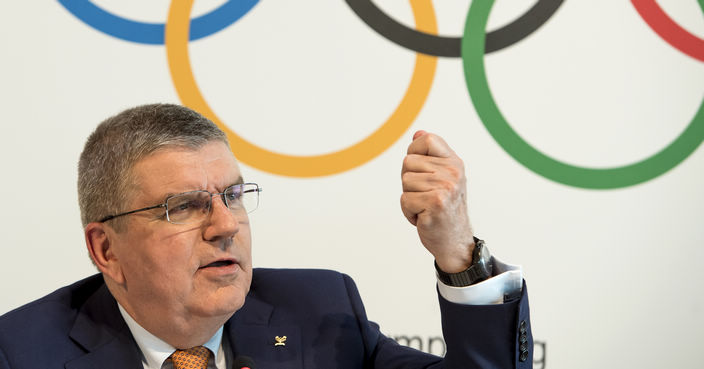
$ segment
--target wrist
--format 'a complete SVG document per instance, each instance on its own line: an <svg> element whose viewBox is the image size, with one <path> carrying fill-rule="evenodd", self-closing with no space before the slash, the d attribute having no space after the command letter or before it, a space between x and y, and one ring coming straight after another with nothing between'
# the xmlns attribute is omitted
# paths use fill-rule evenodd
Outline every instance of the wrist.
<svg viewBox="0 0 704 369"><path fill-rule="evenodd" d="M436 259L435 266L438 279L443 283L449 286L460 287L468 286L482 281L487 279L492 275L493 269L490 252L484 244L484 241L480 240L475 237L471 255L473 255L468 266L461 266L458 272L455 266L445 270L446 266L441 265Z"/></svg>
<svg viewBox="0 0 704 369"><path fill-rule="evenodd" d="M471 266L474 258L473 254L476 247L477 237L471 237L468 242L463 243L460 247L455 248L453 253L446 252L446 253L439 255L434 255L435 259L435 263L440 270L446 273L457 273L463 271Z"/></svg>

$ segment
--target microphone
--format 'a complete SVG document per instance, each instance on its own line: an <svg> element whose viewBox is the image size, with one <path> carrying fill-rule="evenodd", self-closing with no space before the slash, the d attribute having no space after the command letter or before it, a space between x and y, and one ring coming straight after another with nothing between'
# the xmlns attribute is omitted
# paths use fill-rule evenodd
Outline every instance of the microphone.
<svg viewBox="0 0 704 369"><path fill-rule="evenodd" d="M256 369L255 363L254 363L253 359L247 356L240 355L235 358L232 365L232 369Z"/></svg>

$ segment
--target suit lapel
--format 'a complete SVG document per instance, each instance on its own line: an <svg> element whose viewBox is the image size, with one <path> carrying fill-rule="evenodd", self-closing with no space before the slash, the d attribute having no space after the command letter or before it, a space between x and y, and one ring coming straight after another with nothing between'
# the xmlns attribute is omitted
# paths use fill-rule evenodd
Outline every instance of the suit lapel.
<svg viewBox="0 0 704 369"><path fill-rule="evenodd" d="M286 324L275 324L274 319L274 308L270 305L249 294L244 305L225 326L225 331L232 346L234 356L243 355L253 358L259 369L275 368L282 369L298 369L303 368L300 328L296 325Z"/></svg>
<svg viewBox="0 0 704 369"><path fill-rule="evenodd" d="M65 369L90 369L94 368L109 369L142 368L141 353L120 313L116 302L104 284L87 301L81 308L69 336L81 347L85 350L86 354L65 364ZM253 358L259 369L275 368L280 369L303 369L302 339L300 327L292 324L279 324L273 306L259 299L255 296L249 295L243 307L226 323L224 331L228 336L234 356L245 355ZM278 336L282 344L276 345ZM281 341L282 336L286 336L285 340Z"/></svg>
<svg viewBox="0 0 704 369"><path fill-rule="evenodd" d="M65 364L66 369L77 369L100 368L108 369L129 368L142 368L141 354L127 326L119 312L116 302L104 284L86 301L81 308L69 336L88 353Z"/></svg>

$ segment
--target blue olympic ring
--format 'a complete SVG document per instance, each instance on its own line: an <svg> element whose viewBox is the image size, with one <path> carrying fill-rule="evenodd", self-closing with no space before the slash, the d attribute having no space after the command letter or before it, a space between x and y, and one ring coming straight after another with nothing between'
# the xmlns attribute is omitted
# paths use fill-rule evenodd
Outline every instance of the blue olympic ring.
<svg viewBox="0 0 704 369"><path fill-rule="evenodd" d="M93 28L106 34L127 41L145 44L164 45L165 23L157 23L138 22L115 15L106 11L87 0L57 0L61 5L80 20ZM238 20L247 13L257 4L259 0L230 0L208 13L191 20L189 40L193 41L208 36L225 28Z"/></svg>

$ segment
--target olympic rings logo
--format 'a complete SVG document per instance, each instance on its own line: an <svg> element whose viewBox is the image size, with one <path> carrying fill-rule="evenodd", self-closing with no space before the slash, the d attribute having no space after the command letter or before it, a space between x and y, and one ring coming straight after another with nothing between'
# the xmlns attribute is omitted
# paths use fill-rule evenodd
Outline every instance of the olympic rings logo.
<svg viewBox="0 0 704 369"><path fill-rule="evenodd" d="M416 25L415 29L404 26L387 15L369 0L345 0L355 14L380 35L399 45L416 52L415 66L405 94L393 113L377 130L356 144L328 154L307 156L284 155L250 143L228 127L213 111L205 100L194 78L190 63L188 42L213 34L237 21L257 4L258 0L230 0L211 12L196 18L190 19L193 0L172 0L167 21L163 24L137 22L111 14L86 0L57 0L70 12L85 23L102 32L127 41L148 44L165 44L170 71L177 93L184 104L204 114L224 130L242 162L267 172L294 177L312 177L330 175L346 171L370 161L396 142L414 121L425 102L434 78L437 56L462 58L466 84L472 102L483 124L499 145L516 160L532 171L554 181L576 187L595 189L610 189L630 186L650 180L672 169L693 153L704 139L704 101L687 127L677 138L662 150L645 159L625 166L601 169L574 166L547 156L529 144L513 130L501 113L491 94L484 67L484 55L514 44L540 28L558 9L564 0L541 0L516 20L500 29L486 33L485 28L494 0L473 1L468 12L464 33L461 38L438 36L434 10L430 0L410 1ZM678 50L695 59L704 62L704 41L673 22L654 0L631 0L635 9L650 27L663 39ZM697 1L704 12L704 0Z"/></svg>

